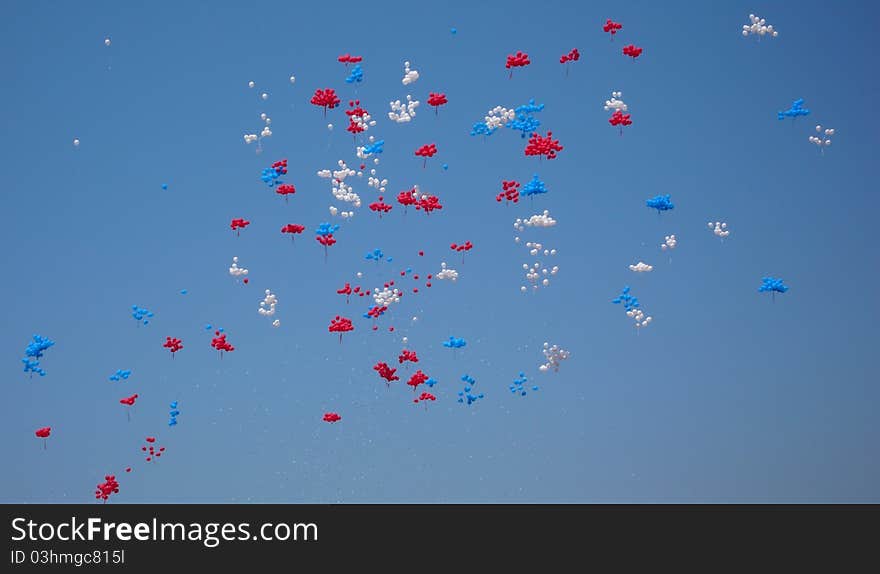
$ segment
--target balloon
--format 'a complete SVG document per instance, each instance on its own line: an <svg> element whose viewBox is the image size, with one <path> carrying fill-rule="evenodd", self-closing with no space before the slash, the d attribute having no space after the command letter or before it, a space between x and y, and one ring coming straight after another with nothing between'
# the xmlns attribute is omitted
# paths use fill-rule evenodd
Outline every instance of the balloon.
<svg viewBox="0 0 880 574"><path fill-rule="evenodd" d="M152 312L145 308L141 308L136 305L132 305L132 316L136 321L141 322L145 325L149 324L149 319L155 315Z"/></svg>
<svg viewBox="0 0 880 574"><path fill-rule="evenodd" d="M324 89L317 89L310 100L310 103L316 106L323 108L325 117L328 109L332 109L338 106L341 101L336 94L334 89L330 88Z"/></svg>
<svg viewBox="0 0 880 574"><path fill-rule="evenodd" d="M823 129L821 125L818 125L814 128L818 135L816 136L809 136L808 141L818 146L821 152L824 153L824 148L831 145L831 138L834 134L834 129Z"/></svg>
<svg viewBox="0 0 880 574"><path fill-rule="evenodd" d="M777 37L778 33L772 25L767 25L764 19L760 18L753 14L749 14L750 24L744 25L742 27L742 36L747 37L750 35L756 35L760 38L762 36L769 35L772 37Z"/></svg>
<svg viewBox="0 0 880 574"><path fill-rule="evenodd" d="M402 85L408 85L413 83L417 81L419 77L419 72L413 69L411 69L409 61L404 61L404 76L402 80Z"/></svg>
<svg viewBox="0 0 880 574"><path fill-rule="evenodd" d="M241 218L232 218L230 225L231 229L236 232L236 235L239 236L240 234L240 230L246 228L251 222Z"/></svg>
<svg viewBox="0 0 880 574"><path fill-rule="evenodd" d="M548 131L546 136L543 137L536 133L532 133L525 150L525 156L546 156L548 160L557 158L557 152L563 151L563 146L559 145L559 140L552 139L552 132Z"/></svg>
<svg viewBox="0 0 880 574"><path fill-rule="evenodd" d="M387 114L389 118L397 123L406 123L411 121L416 116L416 109L420 104L418 100L413 100L411 95L407 95L405 104L400 101L402 100L397 100L390 102L391 111Z"/></svg>
<svg viewBox="0 0 880 574"><path fill-rule="evenodd" d="M532 196L542 194L546 194L548 191L544 182L540 180L537 174L534 174L532 179L523 187L522 194L524 196Z"/></svg>
<svg viewBox="0 0 880 574"><path fill-rule="evenodd" d="M435 108L435 116L439 111L439 107L448 103L448 99L444 93L435 93L431 92L427 100L427 104Z"/></svg>
<svg viewBox="0 0 880 574"><path fill-rule="evenodd" d="M626 112L628 108L624 101L620 99L622 96L622 92L618 91L613 91L610 99L605 101L604 108L605 111L610 111L612 110L617 111Z"/></svg>
<svg viewBox="0 0 880 574"><path fill-rule="evenodd" d="M459 275L456 269L448 268L446 262L441 262L441 270L434 276L439 280L449 280L453 282L457 281Z"/></svg>
<svg viewBox="0 0 880 574"><path fill-rule="evenodd" d="M528 380L524 373L525 372L520 371L518 376L509 387L509 388L513 394L518 394L521 396L526 396L527 394L525 387ZM537 386L532 386L532 391L536 391L540 388Z"/></svg>
<svg viewBox="0 0 880 574"><path fill-rule="evenodd" d="M104 45L108 47L111 45L111 40L108 36L104 41Z"/></svg>
<svg viewBox="0 0 880 574"><path fill-rule="evenodd" d="M548 210L544 210L542 214L535 214L526 219L517 218L514 223L514 228L519 231L523 231L525 227L534 227L545 228L555 226L558 221L551 217Z"/></svg>
<svg viewBox="0 0 880 574"><path fill-rule="evenodd" d="M476 382L476 380L465 373L460 379L465 383L463 390L458 392L458 402L463 404L470 405L480 399L484 398L484 393L476 394L472 393L472 389Z"/></svg>
<svg viewBox="0 0 880 574"><path fill-rule="evenodd" d="M355 83L359 83L363 81L363 71L360 64L356 64L350 73L345 79L345 82L350 84Z"/></svg>
<svg viewBox="0 0 880 574"><path fill-rule="evenodd" d="M615 22L610 19L607 19L603 27L603 32L610 33L612 40L614 35L622 28L622 24Z"/></svg>
<svg viewBox="0 0 880 574"><path fill-rule="evenodd" d="M580 55L578 49L574 48L566 54L564 54L560 57L559 61L562 65L572 61L579 61Z"/></svg>
<svg viewBox="0 0 880 574"><path fill-rule="evenodd" d="M677 244L677 240L675 234L671 235L665 236L663 245L662 243L660 248L664 251L674 249Z"/></svg>
<svg viewBox="0 0 880 574"><path fill-rule="evenodd" d="M406 384L412 387L414 392L415 392L418 386L426 382L430 378L421 371L422 370L417 370L409 379Z"/></svg>
<svg viewBox="0 0 880 574"><path fill-rule="evenodd" d="M350 319L337 315L331 322L328 328L328 332L339 332L339 341L342 342L343 333L353 331L354 329L353 325Z"/></svg>
<svg viewBox="0 0 880 574"><path fill-rule="evenodd" d="M337 413L333 412L328 412L323 415L323 420L326 422L333 423L337 422L341 420L341 416Z"/></svg>
<svg viewBox="0 0 880 574"><path fill-rule="evenodd" d="M235 350L235 347L228 343L226 339L227 335L226 333L222 333L219 331L215 331L215 337L211 341L211 346L220 352L221 360L224 352L231 352Z"/></svg>
<svg viewBox="0 0 880 574"><path fill-rule="evenodd" d="M510 70L510 76L512 78L513 68L519 67L523 67L528 66L531 62L527 54L518 50L515 54L509 54L507 57L505 67Z"/></svg>
<svg viewBox="0 0 880 574"><path fill-rule="evenodd" d="M131 376L132 372L131 370L124 370L118 369L115 373L109 376L109 381L115 381L120 382L118 381L127 380Z"/></svg>
<svg viewBox="0 0 880 574"><path fill-rule="evenodd" d="M105 482L101 483L96 486L97 490L95 492L95 498L103 500L105 503L112 494L119 493L119 484L116 480L114 475L105 475Z"/></svg>
<svg viewBox="0 0 880 574"><path fill-rule="evenodd" d="M234 255L232 264L229 268L229 274L234 277L240 277L248 275L248 269L239 266L238 262L239 258Z"/></svg>
<svg viewBox="0 0 880 574"><path fill-rule="evenodd" d="M450 336L448 340L443 342L443 346L448 348L457 349L465 347L467 343L463 338L461 338Z"/></svg>
<svg viewBox="0 0 880 574"><path fill-rule="evenodd" d="M174 401L169 404L169 419L168 426L177 426L177 417L180 413L178 409L178 401Z"/></svg>
<svg viewBox="0 0 880 574"><path fill-rule="evenodd" d="M569 359L570 353L555 344L551 345L547 342L544 342L542 351L546 361L546 362L538 367L541 372L547 372L552 368L554 372L558 372L561 361Z"/></svg>
<svg viewBox="0 0 880 574"><path fill-rule="evenodd" d="M80 145L80 140L77 138L76 137L73 141L73 143L74 147L78 148Z"/></svg>
<svg viewBox="0 0 880 574"><path fill-rule="evenodd" d="M760 292L770 292L774 297L776 292L780 293L784 293L788 291L789 287L784 284L783 280L771 277L762 277L762 283L758 290Z"/></svg>
<svg viewBox="0 0 880 574"><path fill-rule="evenodd" d="M535 104L535 99L530 99L528 103L517 107L514 111L515 117L505 124L506 127L520 131L522 139L533 133L541 124L539 120L533 116L544 109L544 104Z"/></svg>
<svg viewBox="0 0 880 574"><path fill-rule="evenodd" d="M177 338L173 338L168 336L162 346L168 349L171 353L173 358L175 353L182 349L183 347L181 339Z"/></svg>
<svg viewBox="0 0 880 574"><path fill-rule="evenodd" d="M646 315L640 307L638 299L630 294L630 286L625 286L619 296L611 302L615 304L623 304L627 316L635 321L634 326L638 329L646 326L652 322L653 318Z"/></svg>
<svg viewBox="0 0 880 574"><path fill-rule="evenodd" d="M805 99L801 98L794 101L789 109L777 112L778 120L783 120L787 117L794 119L799 116L805 116L810 114L810 109L803 108L804 100Z"/></svg>
<svg viewBox="0 0 880 574"><path fill-rule="evenodd" d="M708 228L713 231L714 234L722 239L729 236L730 232L727 228L727 222L719 222L708 222Z"/></svg>
<svg viewBox="0 0 880 574"><path fill-rule="evenodd" d="M670 193L665 195L658 195L646 201L646 206L657 210L658 213L674 209L674 205L671 201L671 197Z"/></svg>
<svg viewBox="0 0 880 574"><path fill-rule="evenodd" d="M637 264L633 264L629 265L629 269L634 272L641 273L650 272L653 270L653 266L647 264L641 261L640 260Z"/></svg>
<svg viewBox="0 0 880 574"><path fill-rule="evenodd" d="M487 113L482 122L476 122L473 126L471 132L472 136L477 135L490 136L499 128L504 126L516 118L516 114L515 110L506 108L501 106L496 106Z"/></svg>
<svg viewBox="0 0 880 574"><path fill-rule="evenodd" d="M634 45L630 44L631 45L625 46L622 50L623 54L631 57L634 61L642 53L643 49Z"/></svg>
<svg viewBox="0 0 880 574"><path fill-rule="evenodd" d="M277 305L278 301L277 296L268 289L264 291L265 296L261 301L257 310L260 315L266 317L271 317L275 315Z"/></svg>
<svg viewBox="0 0 880 574"><path fill-rule="evenodd" d="M403 364L405 362L409 362L418 363L419 359L416 352L408 349L403 349L398 357L399 364Z"/></svg>

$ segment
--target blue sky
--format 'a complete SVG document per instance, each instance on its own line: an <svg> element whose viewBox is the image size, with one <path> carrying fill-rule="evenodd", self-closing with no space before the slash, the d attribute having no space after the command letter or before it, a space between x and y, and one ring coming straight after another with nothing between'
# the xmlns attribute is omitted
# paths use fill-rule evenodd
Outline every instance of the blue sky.
<svg viewBox="0 0 880 574"><path fill-rule="evenodd" d="M867 3L775 2L577 4L508 2L494 7L458 3L429 10L397 4L251 2L220 6L208 2L62 3L4 3L0 99L5 136L0 142L4 260L0 422L7 464L0 478L4 502L87 502L105 474L115 473L121 484L118 502L872 502L880 500L876 375L878 263L873 239L876 215L877 81L871 54L879 10ZM386 201L414 185L441 197L444 209L429 216L396 208L380 220L365 207L378 196L363 180L354 183L365 204L351 221L331 220L329 183L314 174L340 160L357 165L343 109L356 96L378 122L368 133L386 141L377 174L389 180ZM493 106L516 107L532 98L546 107L537 117L565 147L553 161L525 157L518 133L502 129L485 141L468 133ZM547 264L560 266L549 288L524 295L522 265L535 260L514 240L513 220L546 210L559 224L519 234L559 251ZM371 368L378 361L395 362L405 335L420 357L419 367L439 381L426 412L401 381L388 390ZM395 278L407 293L371 332L363 298L348 304L335 291L347 281L371 288ZM537 172L551 192L513 206L495 203L503 179L527 182ZM259 180L261 169L284 157L297 192L286 204ZM20 357L34 332L57 341L44 357L45 378L21 373ZM621 308L609 302L628 284L655 321L638 334ZM634 123L620 137L602 107L614 89L622 91ZM388 121L389 102L410 94L422 103L410 125ZM558 374L539 373L544 340L571 351ZM760 41L739 34L751 11L767 19L781 35ZM456 284L401 279L399 270L436 274L444 260L461 273ZM325 117L308 101L316 88L335 87L344 103ZM335 57L346 52L363 56L364 82L354 89ZM258 156L241 136L261 129L260 112L271 116L273 133ZM224 328L236 350L221 360L211 346L205 323ZM327 261L312 232L324 220L341 224ZM266 287L278 295L278 329L256 311ZM470 407L455 402L466 372L486 397ZM824 156L806 140L817 123L837 131ZM764 276L782 277L791 289L774 300L756 290ZM157 464L145 464L139 449L149 434L168 450ZM775 113L802 97L811 116L779 122ZM341 345L326 325L339 313L356 323ZM522 398L507 391L521 370L541 389ZM670 193L676 209L660 215L645 207L646 198ZM250 285L238 285L226 272L234 255L250 270ZM521 49L533 63L508 77L504 58ZM412 150L429 142L440 150L424 169ZM129 311L134 303L156 313L149 326L138 326ZM582 55L566 76L557 58L576 46ZM181 338L185 347L173 360L161 345L167 335ZM294 245L278 231L288 222L307 226ZM425 101L437 90L450 99L436 117ZM613 43L600 29L607 17L624 24ZM422 76L410 87L400 83L406 59ZM118 400L133 393L140 396L129 423ZM722 243L705 225L725 220L732 232ZM476 245L463 262L447 245L468 240ZM32 432L48 424L54 429L46 451ZM179 426L167 427L168 402L179 400ZM238 238L228 228L234 216L253 222ZM364 262L364 254L378 247L394 262ZM630 42L645 49L635 63L619 52ZM679 238L671 258L658 247L669 233ZM469 343L454 354L441 344L451 335ZM116 368L134 371L126 382L107 381ZM641 259L655 268L638 276L627 268ZM320 419L329 410L344 417L331 426Z"/></svg>

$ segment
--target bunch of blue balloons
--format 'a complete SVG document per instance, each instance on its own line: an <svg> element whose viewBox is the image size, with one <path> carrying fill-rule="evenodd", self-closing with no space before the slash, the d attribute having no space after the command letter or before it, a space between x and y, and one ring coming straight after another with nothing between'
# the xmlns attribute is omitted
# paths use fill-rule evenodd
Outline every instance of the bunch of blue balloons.
<svg viewBox="0 0 880 574"><path fill-rule="evenodd" d="M363 154L367 156L374 154L379 154L383 153L385 144L384 140L378 140L363 147Z"/></svg>
<svg viewBox="0 0 880 574"><path fill-rule="evenodd" d="M384 255L381 249L377 248L372 251L373 252L368 252L365 256L365 260L375 260L377 263L383 259Z"/></svg>
<svg viewBox="0 0 880 574"><path fill-rule="evenodd" d="M267 167L262 170L261 175L261 180L265 183L270 187L274 187L275 185L283 183L280 179L282 174L280 170L272 167Z"/></svg>
<svg viewBox="0 0 880 574"><path fill-rule="evenodd" d="M631 287L625 285L620 295L611 301L614 304L623 304L626 311L639 308L640 305L638 299L630 294Z"/></svg>
<svg viewBox="0 0 880 574"><path fill-rule="evenodd" d="M524 185L520 194L522 196L530 196L547 193L548 191L544 182L540 180L537 174L534 174L532 179Z"/></svg>
<svg viewBox="0 0 880 574"><path fill-rule="evenodd" d="M44 377L47 373L40 367L38 359L43 357L45 351L54 346L55 342L46 337L37 334L33 334L31 343L28 344L25 350L25 358L22 359L24 366L23 372L34 372Z"/></svg>
<svg viewBox="0 0 880 574"><path fill-rule="evenodd" d="M468 374L464 374L461 379L465 384L463 390L458 392L458 397L457 402L470 405L480 399L484 398L484 393L476 394L472 393L473 386L476 382L474 378L470 377Z"/></svg>
<svg viewBox="0 0 880 574"><path fill-rule="evenodd" d="M495 132L497 128L490 128L485 121L481 121L473 124L472 129L470 133L471 136L481 135L486 136L491 136Z"/></svg>
<svg viewBox="0 0 880 574"><path fill-rule="evenodd" d="M425 382L425 383L428 387L433 388L437 383L438 385L438 381L433 378L428 378Z"/></svg>
<svg viewBox="0 0 880 574"><path fill-rule="evenodd" d="M168 426L177 426L177 416L180 414L178 410L178 401L174 401L169 404L170 409Z"/></svg>
<svg viewBox="0 0 880 574"><path fill-rule="evenodd" d="M504 125L509 128L521 131L521 138L525 138L537 129L542 124L533 114L544 110L544 104L536 104L534 99L530 99L528 104L521 105L515 108L515 118Z"/></svg>
<svg viewBox="0 0 880 574"><path fill-rule="evenodd" d="M132 305L132 317L136 320L143 323L145 325L149 324L149 318L151 318L155 315L152 312L145 308L141 308L136 305Z"/></svg>
<svg viewBox="0 0 880 574"><path fill-rule="evenodd" d="M352 69L348 77L346 77L345 82L350 84L354 83L358 83L362 82L363 78L363 72L360 64L356 64Z"/></svg>
<svg viewBox="0 0 880 574"><path fill-rule="evenodd" d="M771 277L762 277L762 284L757 291L762 292L767 292L776 293L774 292L784 293L790 288L784 284L783 280Z"/></svg>
<svg viewBox="0 0 880 574"><path fill-rule="evenodd" d="M646 205L650 208L656 209L659 212L670 210L674 209L674 205L671 201L671 197L670 193L665 195L658 195L646 201Z"/></svg>
<svg viewBox="0 0 880 574"><path fill-rule="evenodd" d="M331 235L336 232L339 228L339 224L332 224L325 222L319 224L316 230L316 234L320 236L324 236Z"/></svg>
<svg viewBox="0 0 880 574"><path fill-rule="evenodd" d="M450 336L447 341L443 342L443 346L449 348L457 349L462 348L466 346L466 341L462 338Z"/></svg>
<svg viewBox="0 0 880 574"><path fill-rule="evenodd" d="M116 381L127 380L131 376L132 372L131 370L127 370L117 369L116 372L109 377L109 381Z"/></svg>
<svg viewBox="0 0 880 574"><path fill-rule="evenodd" d="M512 393L516 394L520 394L520 396L526 396L527 392L525 388L526 384L528 380L524 373L525 372L519 372L518 376L509 387ZM537 386L532 386L532 391L536 391L540 388Z"/></svg>
<svg viewBox="0 0 880 574"><path fill-rule="evenodd" d="M778 120L783 120L787 117L795 118L798 116L806 116L810 114L810 109L803 108L804 100L805 99L801 98L794 101L788 110L780 111L778 113Z"/></svg>

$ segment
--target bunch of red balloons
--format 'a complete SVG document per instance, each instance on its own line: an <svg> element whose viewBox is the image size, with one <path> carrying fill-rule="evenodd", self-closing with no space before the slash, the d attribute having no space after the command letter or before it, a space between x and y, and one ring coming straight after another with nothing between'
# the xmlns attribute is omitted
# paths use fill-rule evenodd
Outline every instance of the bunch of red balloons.
<svg viewBox="0 0 880 574"><path fill-rule="evenodd" d="M438 197L433 195L424 195L416 202L416 210L423 210L427 214L435 210L442 210L442 205Z"/></svg>
<svg viewBox="0 0 880 574"><path fill-rule="evenodd" d="M417 370L409 379L406 384L412 387L414 392L418 386L426 382L430 378L421 371L422 370Z"/></svg>
<svg viewBox="0 0 880 574"><path fill-rule="evenodd" d="M175 353L182 349L183 347L181 339L168 336L163 344L163 347L168 348L172 354L172 358Z"/></svg>
<svg viewBox="0 0 880 574"><path fill-rule="evenodd" d="M294 185L287 183L280 185L276 187L276 193L280 195L284 196L286 202L288 200L287 196L297 193Z"/></svg>
<svg viewBox="0 0 880 574"><path fill-rule="evenodd" d="M341 344L343 333L353 331L354 329L353 325L350 319L337 315L331 322L328 328L328 332L338 332L340 342Z"/></svg>
<svg viewBox="0 0 880 574"><path fill-rule="evenodd" d="M473 247L472 241L467 241L463 244L459 244L453 243L449 247L454 251L461 252L465 252L470 251Z"/></svg>
<svg viewBox="0 0 880 574"><path fill-rule="evenodd" d="M519 198L519 191L520 183L512 180L510 181L502 181L502 192L496 195L496 201L500 203L504 200L511 201L518 204Z"/></svg>
<svg viewBox="0 0 880 574"><path fill-rule="evenodd" d="M278 175L285 175L288 173L287 166L287 159L283 159L272 163L271 167L276 173Z"/></svg>
<svg viewBox="0 0 880 574"><path fill-rule="evenodd" d="M416 197L416 192L414 187L412 190L406 191L402 191L398 194L397 199L398 203L404 206L405 211L407 206L411 205L415 205L419 202Z"/></svg>
<svg viewBox="0 0 880 574"><path fill-rule="evenodd" d="M563 150L563 146L560 145L558 140L552 139L552 132L548 131L544 138L537 133L532 133L525 151L525 156L546 156L548 160L556 158L558 152Z"/></svg>
<svg viewBox="0 0 880 574"><path fill-rule="evenodd" d="M620 130L620 134L622 135L624 126L628 126L632 124L631 118L631 114L625 114L620 110L616 110L609 119L609 123L613 126L618 126Z"/></svg>
<svg viewBox="0 0 880 574"><path fill-rule="evenodd" d="M427 166L426 165L427 158L433 157L437 153L437 149L436 144L427 144L420 147L414 152L415 155L424 158L423 167Z"/></svg>
<svg viewBox="0 0 880 574"><path fill-rule="evenodd" d="M392 205L383 202L383 196L379 196L378 201L369 204L369 208L371 211L378 212L381 219L382 214L390 212L392 208ZM403 194L407 192L400 192Z"/></svg>
<svg viewBox="0 0 880 574"><path fill-rule="evenodd" d="M317 89L309 102L316 106L323 107L325 117L327 109L332 109L339 105L341 101L336 94L334 89L330 88L325 89Z"/></svg>
<svg viewBox="0 0 880 574"><path fill-rule="evenodd" d="M425 401L436 401L436 397L432 394L428 392L422 392L419 397L413 400L414 403L417 403Z"/></svg>
<svg viewBox="0 0 880 574"><path fill-rule="evenodd" d="M615 22L610 19L607 19L603 27L603 31L611 34L612 41L614 35L622 28L622 24Z"/></svg>
<svg viewBox="0 0 880 574"><path fill-rule="evenodd" d="M251 222L242 218L233 218L231 221L230 226L233 231L235 231L237 236L240 234L240 230L246 228Z"/></svg>
<svg viewBox="0 0 880 574"><path fill-rule="evenodd" d="M643 49L632 44L624 47L622 51L624 55L630 56L634 60L642 53Z"/></svg>
<svg viewBox="0 0 880 574"><path fill-rule="evenodd" d="M398 380L400 380L400 376L394 375L397 369L391 368L384 362L379 362L372 367L378 373L380 377L386 381L386 385L390 385L391 382Z"/></svg>
<svg viewBox="0 0 880 574"><path fill-rule="evenodd" d="M444 93L435 93L431 92L427 100L427 104L435 108L435 116L439 111L439 106L444 105L448 103L448 99Z"/></svg>
<svg viewBox="0 0 880 574"><path fill-rule="evenodd" d="M105 503L111 495L114 494L119 493L119 484L116 480L114 475L105 475L105 482L101 483L96 486L95 497L97 499L102 499Z"/></svg>
<svg viewBox="0 0 880 574"><path fill-rule="evenodd" d="M511 76L512 74L512 68L519 67L525 67L531 63L529 58L527 54L518 50L515 54L507 56L506 64L506 68L511 70Z"/></svg>
<svg viewBox="0 0 880 574"><path fill-rule="evenodd" d="M37 429L35 432L36 437L45 439L49 437L51 433L51 427L44 427Z"/></svg>
<svg viewBox="0 0 880 574"><path fill-rule="evenodd" d="M294 224L287 224L281 228L281 233L291 234L293 240L295 234L301 234L305 229L304 225Z"/></svg>
<svg viewBox="0 0 880 574"><path fill-rule="evenodd" d="M400 354L398 358L400 364L409 361L409 362L418 363L419 361L417 354L415 351L407 349L403 349Z"/></svg>
<svg viewBox="0 0 880 574"><path fill-rule="evenodd" d="M353 63L357 63L362 62L363 58L359 56L353 56L347 53L345 53L337 58L338 62L346 64Z"/></svg>
<svg viewBox="0 0 880 574"><path fill-rule="evenodd" d="M151 436L149 436L144 439L148 443L142 447L142 451L146 453L146 457L145 458L146 462L151 462L156 458L160 457L165 450L165 447L159 447L155 446L156 438Z"/></svg>
<svg viewBox="0 0 880 574"><path fill-rule="evenodd" d="M138 394L134 394L130 396L120 399L120 403L127 406L133 406L135 403L139 395Z"/></svg>
<svg viewBox="0 0 880 574"><path fill-rule="evenodd" d="M231 352L235 350L234 346L226 341L226 333L222 333L219 331L215 331L215 337L213 337L211 342L211 346L219 351L220 351L221 358L224 351Z"/></svg>
<svg viewBox="0 0 880 574"><path fill-rule="evenodd" d="M326 248L333 245L337 242L332 233L326 235L317 235L316 238L317 241Z"/></svg>
<svg viewBox="0 0 880 574"><path fill-rule="evenodd" d="M341 416L337 413L333 412L328 412L323 415L323 421L330 423L334 423L341 420Z"/></svg>
<svg viewBox="0 0 880 574"><path fill-rule="evenodd" d="M579 52L576 47L567 54L563 54L560 58L559 63L564 64L570 61L578 61L580 56Z"/></svg>
<svg viewBox="0 0 880 574"><path fill-rule="evenodd" d="M355 118L359 118L363 119L364 117L369 115L367 111L360 106L360 100L355 100L353 101L349 101L349 105L350 109L345 111L345 113L349 118L349 126L346 128L350 133L355 134L365 131L365 129L362 124L358 122Z"/></svg>

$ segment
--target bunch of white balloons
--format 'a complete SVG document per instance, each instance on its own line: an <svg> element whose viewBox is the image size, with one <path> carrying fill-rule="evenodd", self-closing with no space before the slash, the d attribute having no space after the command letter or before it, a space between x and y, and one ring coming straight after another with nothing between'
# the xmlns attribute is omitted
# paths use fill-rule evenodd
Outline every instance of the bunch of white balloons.
<svg viewBox="0 0 880 574"><path fill-rule="evenodd" d="M665 236L664 242L661 246L661 250L665 251L674 249L677 245L677 241L676 237L673 233L672 235Z"/></svg>
<svg viewBox="0 0 880 574"><path fill-rule="evenodd" d="M401 100L397 100L390 102L391 111L387 114L389 118L397 123L404 123L409 122L416 116L416 109L421 103L417 100L413 100L412 95L407 95L405 104Z"/></svg>
<svg viewBox="0 0 880 574"><path fill-rule="evenodd" d="M569 358L570 352L563 349L555 344L551 345L547 342L544 342L543 347L543 352L546 362L538 367L540 372L548 372L551 368L554 372L558 372L561 362Z"/></svg>
<svg viewBox="0 0 880 574"><path fill-rule="evenodd" d="M413 69L411 69L411 65L409 61L404 61L404 69L405 73L401 83L404 85L409 85L415 82L419 79L419 72Z"/></svg>
<svg viewBox="0 0 880 574"><path fill-rule="evenodd" d="M270 290L266 288L264 299L261 301L258 309L258 313L263 316L269 317L274 315L276 310L277 300L276 295L272 294Z"/></svg>
<svg viewBox="0 0 880 574"><path fill-rule="evenodd" d="M517 218L513 227L519 231L523 231L525 227L538 227L545 228L555 226L557 221L549 215L549 210L544 210L543 214L535 214L526 219Z"/></svg>
<svg viewBox="0 0 880 574"><path fill-rule="evenodd" d="M375 288L371 291L374 301L377 306L382 306L389 307L393 304L399 302L401 298L399 290L396 288L392 289L388 287L384 287L381 289Z"/></svg>
<svg viewBox="0 0 880 574"><path fill-rule="evenodd" d="M364 132L368 130L372 126L376 126L376 121L372 119L371 115L367 113L363 115L354 114L350 116L351 122L358 126Z"/></svg>
<svg viewBox="0 0 880 574"><path fill-rule="evenodd" d="M557 253L556 249L545 249L541 243L533 242L527 242L525 247L529 249L530 255L535 256L542 252L546 256L553 256ZM518 237L514 239L517 243L520 241Z"/></svg>
<svg viewBox="0 0 880 574"><path fill-rule="evenodd" d="M341 211L336 207L331 205L329 208L330 215L336 217L341 217L345 219L353 218L355 213L354 211Z"/></svg>
<svg viewBox="0 0 880 574"><path fill-rule="evenodd" d="M449 280L453 282L457 281L459 275L456 269L448 268L446 262L441 262L441 271L435 274L435 278L439 280Z"/></svg>
<svg viewBox="0 0 880 574"><path fill-rule="evenodd" d="M543 267L540 262L536 262L530 266L527 262L522 265L523 270L526 272L525 276L527 280L531 285L533 290L537 290L540 286L547 287L550 285L549 277L557 274L559 270L558 266L554 266L550 269ZM520 289L521 293L525 293L529 290L526 285L522 285Z"/></svg>
<svg viewBox="0 0 880 574"><path fill-rule="evenodd" d="M377 171L374 167L370 172L368 179L368 185L376 189L380 194L384 194L388 183L388 179L380 179L377 175Z"/></svg>
<svg viewBox="0 0 880 574"><path fill-rule="evenodd" d="M823 129L821 125L818 125L814 128L818 135L816 136L809 136L809 141L814 144L820 147L823 151L825 147L831 146L831 136L835 134L835 129L829 128Z"/></svg>
<svg viewBox="0 0 880 574"><path fill-rule="evenodd" d="M778 33L772 25L766 24L766 20L753 14L749 14L750 24L742 26L742 36L747 37L750 35L755 35L762 36L769 35L772 37L777 37Z"/></svg>
<svg viewBox="0 0 880 574"><path fill-rule="evenodd" d="M627 316L635 320L635 327L638 329L645 327L653 321L653 319L651 316L647 316L641 309L637 308L632 308L626 312Z"/></svg>
<svg viewBox="0 0 880 574"><path fill-rule="evenodd" d="M244 134L244 140L247 145L256 142L258 142L263 138L269 137L273 134L270 128L271 122L271 118L265 113L261 113L260 118L265 123L259 134Z"/></svg>
<svg viewBox="0 0 880 574"><path fill-rule="evenodd" d="M490 131L494 131L504 126L516 118L516 113L514 109L499 106L490 109L484 119L485 124Z"/></svg>
<svg viewBox="0 0 880 574"><path fill-rule="evenodd" d="M708 222L707 226L714 234L722 239L729 236L730 232L727 228L727 222L717 222Z"/></svg>
<svg viewBox="0 0 880 574"><path fill-rule="evenodd" d="M640 261L636 264L629 265L629 269L634 272L640 273L649 272L653 271L653 266Z"/></svg>
<svg viewBox="0 0 880 574"><path fill-rule="evenodd" d="M622 96L622 92L618 91L613 91L611 99L605 101L604 110L607 111L617 111L626 112L628 108L624 101L620 99Z"/></svg>
<svg viewBox="0 0 880 574"><path fill-rule="evenodd" d="M237 256L234 256L232 264L229 268L229 274L234 277L239 277L248 275L248 269L239 266L238 263L239 260Z"/></svg>

